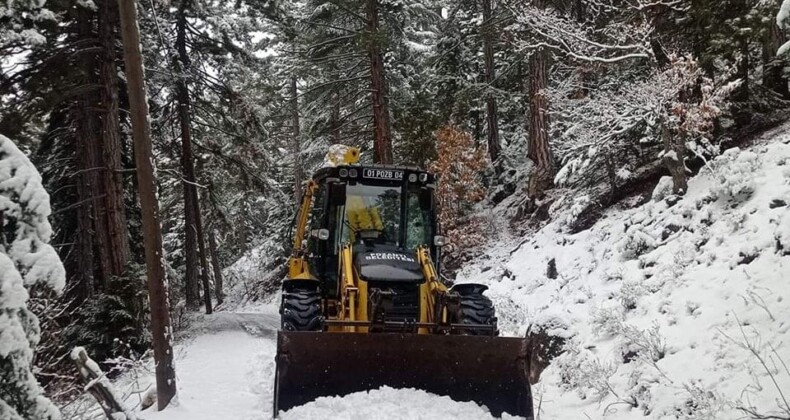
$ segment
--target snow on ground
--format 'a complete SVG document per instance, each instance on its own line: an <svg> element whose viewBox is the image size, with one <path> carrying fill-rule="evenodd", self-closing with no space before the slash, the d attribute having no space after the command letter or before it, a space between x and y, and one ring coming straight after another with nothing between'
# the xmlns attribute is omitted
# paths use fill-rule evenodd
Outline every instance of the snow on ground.
<svg viewBox="0 0 790 420"><path fill-rule="evenodd" d="M176 348L176 364L178 387L178 398L172 405L162 412L145 411L139 416L145 420L254 420L271 418L276 346L276 326L279 322L276 305L258 306L262 313L234 313L220 312L205 318L189 327L199 336ZM493 419L488 410L470 402L456 402L445 396L439 396L415 389L383 388L341 396L325 397L282 413L280 418L284 420L369 419L413 419L434 420L451 418L461 420L478 420ZM505 419L517 419L505 414Z"/></svg>
<svg viewBox="0 0 790 420"><path fill-rule="evenodd" d="M388 387L383 387L372 391L354 393L341 397L322 397L312 402L285 412L280 416L280 420L293 420L310 419L314 420L333 419L363 420L376 419L399 420L439 420L444 419L467 420L479 420L494 419L487 409L479 406L473 402L460 402L454 401L448 397L431 394L421 390L409 389L395 389ZM504 414L503 419L514 419L519 418Z"/></svg>
<svg viewBox="0 0 790 420"><path fill-rule="evenodd" d="M187 346L184 355L176 361L178 392L178 399L172 406L161 412L145 411L141 417L147 420L158 420L233 419L244 420L265 419L271 408L271 385L265 381L273 376L274 364L275 342L269 338L257 337L243 331L224 331L198 337Z"/></svg>
<svg viewBox="0 0 790 420"><path fill-rule="evenodd" d="M458 277L462 281L482 281L490 286L488 293L497 305L501 328L506 334L524 336L529 324L544 324L570 337L566 351L545 371L540 384L534 388L541 419L600 418L749 418L748 409L763 415L790 415L790 369L790 285L790 137L787 125L769 135L749 150L728 149L690 182L688 194L678 201L664 199L626 210L611 209L591 229L575 234L568 234L564 217L542 228L510 254L504 246L489 252L493 259L500 255L499 263L484 262L469 267ZM555 259L557 278L549 278L547 267Z"/></svg>

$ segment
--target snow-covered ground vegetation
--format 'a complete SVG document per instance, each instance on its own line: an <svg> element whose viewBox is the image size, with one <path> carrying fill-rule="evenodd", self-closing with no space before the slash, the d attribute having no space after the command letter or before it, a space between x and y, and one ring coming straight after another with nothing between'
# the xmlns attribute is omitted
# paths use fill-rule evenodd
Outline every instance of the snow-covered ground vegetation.
<svg viewBox="0 0 790 420"><path fill-rule="evenodd" d="M459 275L461 281L482 281L489 285L489 293L499 309L500 326L507 335L524 336L529 329L548 324L554 334L567 339L563 354L553 361L533 390L541 418L656 418L787 418L789 414L790 382L788 337L790 313L787 276L790 271L790 208L790 138L786 126L769 134L748 150L730 149L709 163L689 184L688 194L679 198L664 190L671 181L662 180L648 203L631 207L628 203L608 210L592 228L570 235L567 218L560 217L529 236L515 250L502 247L491 252L493 260L468 268Z"/></svg>

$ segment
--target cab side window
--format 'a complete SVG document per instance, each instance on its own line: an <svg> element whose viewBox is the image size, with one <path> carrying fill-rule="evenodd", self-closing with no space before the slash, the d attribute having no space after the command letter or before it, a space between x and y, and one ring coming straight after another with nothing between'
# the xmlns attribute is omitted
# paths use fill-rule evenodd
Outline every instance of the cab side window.
<svg viewBox="0 0 790 420"><path fill-rule="evenodd" d="M322 242L317 238L318 230L322 228L325 219L326 205L326 184L320 184L315 193L313 199L313 204L309 222L307 235L308 241L308 253L313 254L318 253Z"/></svg>

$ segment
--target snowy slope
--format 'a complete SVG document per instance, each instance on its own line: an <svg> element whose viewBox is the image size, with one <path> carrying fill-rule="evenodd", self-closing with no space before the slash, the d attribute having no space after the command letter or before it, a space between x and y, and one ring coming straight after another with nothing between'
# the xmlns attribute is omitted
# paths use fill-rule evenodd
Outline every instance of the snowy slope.
<svg viewBox="0 0 790 420"><path fill-rule="evenodd" d="M690 181L688 194L675 204L660 199L629 210L611 210L589 230L568 235L564 220L555 221L537 232L510 255L506 248L493 249L490 254L501 259L499 264L485 263L469 267L458 277L463 281L482 281L490 286L489 294L497 305L502 329L509 335L524 335L529 324L542 324L569 338L566 352L549 367L534 390L542 419L601 418L749 418L744 410L790 416L784 397L790 398L790 208L790 136L787 125L762 139L749 150L728 150ZM549 260L555 259L558 274L554 280L546 276Z"/></svg>

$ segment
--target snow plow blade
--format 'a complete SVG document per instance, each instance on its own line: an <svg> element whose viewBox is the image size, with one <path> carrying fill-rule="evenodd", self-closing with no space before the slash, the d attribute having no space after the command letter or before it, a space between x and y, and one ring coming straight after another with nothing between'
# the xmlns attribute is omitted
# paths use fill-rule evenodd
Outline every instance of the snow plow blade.
<svg viewBox="0 0 790 420"><path fill-rule="evenodd" d="M528 378L528 360L527 342L524 338L454 335L423 335L404 333L341 333L319 332L282 332L278 332L277 365L274 393L274 414L302 405L322 396L340 396L387 386L394 388L414 388L440 395L445 395L456 401L473 401L488 408L493 415L500 416L503 412L533 419L532 400Z"/></svg>

